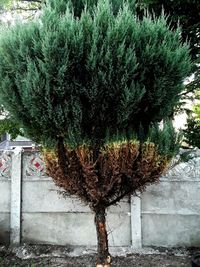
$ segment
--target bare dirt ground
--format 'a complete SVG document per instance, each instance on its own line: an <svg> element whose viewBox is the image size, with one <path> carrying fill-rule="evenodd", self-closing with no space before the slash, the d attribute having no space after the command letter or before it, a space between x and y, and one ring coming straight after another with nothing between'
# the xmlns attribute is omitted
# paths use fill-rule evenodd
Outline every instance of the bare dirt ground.
<svg viewBox="0 0 200 267"><path fill-rule="evenodd" d="M79 248L44 245L24 245L19 247L12 247L0 246L0 267L16 267L20 266L27 267L95 267L95 249L79 247ZM191 256L195 253L200 253L200 249L167 249L169 250L158 248L154 249L146 248L138 251L128 248L111 248L111 252L113 256L113 260L112 267L183 267L191 267Z"/></svg>

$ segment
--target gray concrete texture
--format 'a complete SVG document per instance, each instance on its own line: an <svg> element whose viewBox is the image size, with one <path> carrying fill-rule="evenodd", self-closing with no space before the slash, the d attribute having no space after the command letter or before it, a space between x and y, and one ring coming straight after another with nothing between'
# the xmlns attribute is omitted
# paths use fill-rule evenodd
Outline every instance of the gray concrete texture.
<svg viewBox="0 0 200 267"><path fill-rule="evenodd" d="M9 242L10 230L10 189L10 182L9 180L5 180L0 178L0 243L7 243Z"/></svg>
<svg viewBox="0 0 200 267"><path fill-rule="evenodd" d="M192 153L192 158L187 162L181 162L179 158L174 161L175 165L161 178L160 184L148 187L147 191L141 196L140 204L136 209L130 207L132 205L128 199L124 199L118 206L111 207L108 211L107 225L109 234L109 242L111 246L130 246L134 244L133 236L132 232L141 232L141 236L142 246L161 246L165 247L180 246L200 246L200 152L198 150ZM65 199L57 192L61 190L55 186L50 178L46 176L44 163L39 152L22 152L22 193L21 214L22 218L21 229L21 242L54 244L61 245L83 245L92 246L96 244L96 238L94 222L94 217L89 208L74 197L69 197ZM0 242L8 242L10 227L10 209L11 203L10 176L9 172L0 167ZM142 218L136 224L131 223L132 217L131 212L139 212L135 218ZM0 161L9 166L6 161L11 159L2 152L0 155ZM132 225L137 225L138 229L131 229Z"/></svg>
<svg viewBox="0 0 200 267"><path fill-rule="evenodd" d="M0 243L8 243L10 238L10 211L11 199L10 201L11 195L11 179L10 181L11 175L11 153L7 151L3 152L0 152Z"/></svg>

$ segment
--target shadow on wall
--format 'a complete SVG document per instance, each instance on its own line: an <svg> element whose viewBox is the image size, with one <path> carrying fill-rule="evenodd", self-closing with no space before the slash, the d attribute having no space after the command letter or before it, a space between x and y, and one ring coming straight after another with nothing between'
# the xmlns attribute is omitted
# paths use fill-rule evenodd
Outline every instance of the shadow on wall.
<svg viewBox="0 0 200 267"><path fill-rule="evenodd" d="M3 244L9 244L10 240L10 231L6 229L3 229L3 225L7 225L6 224L6 222L5 224L4 221L2 226L0 223L0 245Z"/></svg>

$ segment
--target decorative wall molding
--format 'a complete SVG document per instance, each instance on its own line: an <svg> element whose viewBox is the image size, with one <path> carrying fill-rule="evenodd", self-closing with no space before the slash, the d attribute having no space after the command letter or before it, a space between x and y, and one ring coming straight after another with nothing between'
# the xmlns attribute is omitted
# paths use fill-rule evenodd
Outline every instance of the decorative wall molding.
<svg viewBox="0 0 200 267"><path fill-rule="evenodd" d="M11 166L12 164L11 155L10 151L0 151L0 181L2 178L7 179L11 179Z"/></svg>
<svg viewBox="0 0 200 267"><path fill-rule="evenodd" d="M170 180L177 179L181 181L184 180L200 180L200 149L197 149L191 152L191 150L181 150L181 153L172 161L171 166L164 176L161 178Z"/></svg>
<svg viewBox="0 0 200 267"><path fill-rule="evenodd" d="M48 178L46 174L45 168L45 164L43 159L42 158L41 154L37 152L34 152L31 154L26 155L24 162L25 176L26 178L30 179L33 177L37 177L38 179L46 177Z"/></svg>

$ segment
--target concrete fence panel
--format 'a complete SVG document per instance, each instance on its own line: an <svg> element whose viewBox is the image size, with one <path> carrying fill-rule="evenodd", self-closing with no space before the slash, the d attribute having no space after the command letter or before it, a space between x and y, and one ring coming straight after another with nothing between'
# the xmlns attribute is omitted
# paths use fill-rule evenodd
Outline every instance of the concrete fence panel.
<svg viewBox="0 0 200 267"><path fill-rule="evenodd" d="M200 166L200 155L198 150L197 152L191 154L191 158L189 161L185 162L176 163L174 167L169 170L166 175L162 177L159 185L150 186L144 194L143 194L141 207L142 225L142 244L145 246L161 246L165 247L174 246L200 246Z"/></svg>
<svg viewBox="0 0 200 267"><path fill-rule="evenodd" d="M11 194L11 171L12 161L11 157L12 153L8 151L0 151L0 242L4 243L8 243L9 242L10 234L10 212L11 200L10 202Z"/></svg>
<svg viewBox="0 0 200 267"><path fill-rule="evenodd" d="M0 243L6 243L19 244L20 242L53 244L62 245L96 245L96 238L94 220L94 216L88 207L73 196L64 198L59 188L55 186L51 178L46 175L45 170L45 165L40 153L36 151L26 152L28 151L13 150L15 151L0 151ZM137 248L144 246L162 246L166 247L175 246L200 246L200 151L192 152L191 159L187 162L177 161L175 165L161 179L161 184L150 186L147 191L140 197L122 200L118 206L110 207L107 212L107 226L109 234L109 242L111 246L131 246Z"/></svg>
<svg viewBox="0 0 200 267"><path fill-rule="evenodd" d="M74 197L63 198L62 193L61 195L62 190L55 186L51 178L47 177L45 173L45 168L43 160L38 152L32 153L23 153L23 163L22 198L22 234L21 238L22 242L37 243L47 243L64 245L68 244L75 245L96 245L96 239L94 221L94 216L89 208ZM108 214L108 228L110 244L114 246L131 246L130 204L127 200L123 200L119 206L109 209Z"/></svg>

